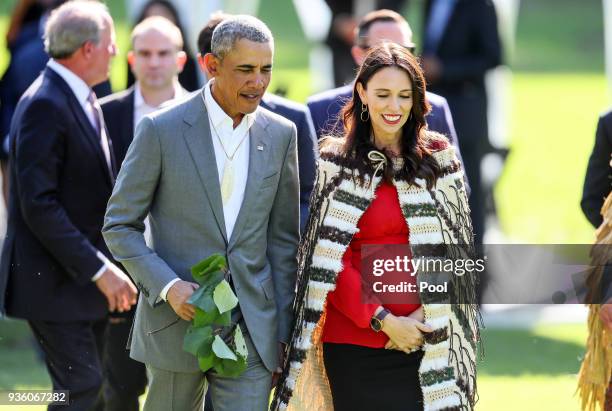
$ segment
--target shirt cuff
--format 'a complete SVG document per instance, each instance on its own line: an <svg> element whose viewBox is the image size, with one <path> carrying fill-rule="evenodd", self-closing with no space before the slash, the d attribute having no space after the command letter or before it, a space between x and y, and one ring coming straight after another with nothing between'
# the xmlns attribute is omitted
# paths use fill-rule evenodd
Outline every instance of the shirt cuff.
<svg viewBox="0 0 612 411"><path fill-rule="evenodd" d="M91 281L95 282L96 281L100 278L109 266L110 261L99 251L98 252L97 250L96 255L100 260L103 264L99 270L97 271L91 279Z"/></svg>
<svg viewBox="0 0 612 411"><path fill-rule="evenodd" d="M160 297L163 301L167 301L167 294L172 285L181 280L178 278L176 278L167 283L161 291L159 295Z"/></svg>

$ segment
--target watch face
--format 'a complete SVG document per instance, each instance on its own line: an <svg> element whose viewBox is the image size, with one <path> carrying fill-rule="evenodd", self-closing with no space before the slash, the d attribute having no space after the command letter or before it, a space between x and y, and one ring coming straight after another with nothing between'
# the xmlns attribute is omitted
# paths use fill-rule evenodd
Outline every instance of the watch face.
<svg viewBox="0 0 612 411"><path fill-rule="evenodd" d="M371 327L375 332L379 332L382 328L382 322L377 318L372 318L370 323Z"/></svg>

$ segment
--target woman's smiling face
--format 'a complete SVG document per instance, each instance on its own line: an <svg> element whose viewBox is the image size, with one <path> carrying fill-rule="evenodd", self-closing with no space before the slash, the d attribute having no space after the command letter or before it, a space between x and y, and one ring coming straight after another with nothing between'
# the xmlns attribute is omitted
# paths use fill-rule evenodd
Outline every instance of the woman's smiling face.
<svg viewBox="0 0 612 411"><path fill-rule="evenodd" d="M361 83L357 84L357 90L363 104L367 104L370 118L375 138L386 140L394 138L401 138L401 129L409 118L413 103L412 94L412 82L407 72L400 68L394 67L386 67L375 73L370 79L364 88Z"/></svg>

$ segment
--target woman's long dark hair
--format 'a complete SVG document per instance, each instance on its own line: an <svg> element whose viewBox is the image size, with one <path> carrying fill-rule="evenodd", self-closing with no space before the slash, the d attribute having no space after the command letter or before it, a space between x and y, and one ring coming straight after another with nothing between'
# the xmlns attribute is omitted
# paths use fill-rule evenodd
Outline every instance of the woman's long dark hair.
<svg viewBox="0 0 612 411"><path fill-rule="evenodd" d="M412 109L408 119L402 128L401 149L401 156L404 160L404 166L396 173L391 165L390 152L383 152L387 156L388 164L384 172L384 179L390 182L394 175L413 183L416 177L425 179L428 190L432 188L441 172L440 167L428 148L425 116L430 110L430 106L425 97L426 82L421 68L417 59L402 46L389 42L385 42L370 50L358 71L353 89L353 94L342 110L340 119L344 126L344 134L341 140L341 153L345 167L360 172L358 177L363 183L363 176L367 174L371 175L375 169L368 158L368 153L372 150L378 150L371 140L372 126L369 117L366 122L361 120L362 102L356 87L360 83L366 90L369 81L376 72L387 67L394 67L406 71L412 83Z"/></svg>

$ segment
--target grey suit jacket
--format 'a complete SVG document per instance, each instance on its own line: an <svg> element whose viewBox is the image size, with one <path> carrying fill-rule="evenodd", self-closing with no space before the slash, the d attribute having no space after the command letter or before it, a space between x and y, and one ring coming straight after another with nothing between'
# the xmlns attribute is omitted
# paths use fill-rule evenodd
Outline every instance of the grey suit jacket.
<svg viewBox="0 0 612 411"><path fill-rule="evenodd" d="M293 321L292 312L296 274L296 256L299 237L299 189L296 148L296 128L291 122L262 108L257 108L255 121L250 130L249 171L244 199L231 239L226 234L218 174L207 112L200 93L196 93L190 99L144 118L141 122L123 164L107 209L103 231L104 238L113 255L125 268L141 289L131 341L131 356L135 359L161 369L178 372L192 372L198 369L196 358L182 349L184 335L189 323L179 319L169 304L158 299L160 292L169 281L175 278L191 281L190 267L213 253L226 254L240 308L249 333L265 366L272 371L278 366L278 341L288 342ZM148 214L151 228L151 248L147 247L143 236L144 220Z"/></svg>

